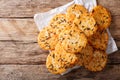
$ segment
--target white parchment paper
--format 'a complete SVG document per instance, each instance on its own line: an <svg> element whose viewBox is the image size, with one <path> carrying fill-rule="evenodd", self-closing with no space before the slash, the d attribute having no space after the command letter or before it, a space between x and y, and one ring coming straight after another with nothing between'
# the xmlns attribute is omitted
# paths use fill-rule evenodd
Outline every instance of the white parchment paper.
<svg viewBox="0 0 120 80"><path fill-rule="evenodd" d="M56 14L61 13L65 13L67 8L73 4L79 4L83 5L87 10L88 8L88 11L91 11L93 8L94 7L97 5L96 0L75 0L65 5L51 10L47 12L35 14L34 16L34 20L39 30L42 30L46 25L47 27L48 23L52 17ZM115 42L108 29L107 30L107 31L109 35L109 39L108 46L106 52L108 54L112 53L118 50L118 49ZM79 68L79 66L76 66L71 69L68 69L67 72L63 73L62 75L67 73L71 71L73 69Z"/></svg>

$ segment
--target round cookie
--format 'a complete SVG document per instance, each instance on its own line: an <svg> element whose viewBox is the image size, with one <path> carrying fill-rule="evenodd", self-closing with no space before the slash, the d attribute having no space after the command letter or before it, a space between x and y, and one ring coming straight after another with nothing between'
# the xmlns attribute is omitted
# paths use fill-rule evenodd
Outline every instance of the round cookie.
<svg viewBox="0 0 120 80"><path fill-rule="evenodd" d="M106 50L107 49L108 39L109 38L108 35L107 31L105 30L101 31L97 31L93 36L88 39L89 43L95 48L102 50Z"/></svg>
<svg viewBox="0 0 120 80"><path fill-rule="evenodd" d="M57 35L58 34L59 35L61 31L65 29L70 28L70 25L68 24L71 24L66 21L66 15L64 14L58 14L54 16L51 20L49 24L55 31Z"/></svg>
<svg viewBox="0 0 120 80"><path fill-rule="evenodd" d="M107 62L107 53L106 55L105 51L97 50L95 50L93 54L93 57L90 61L88 65L85 65L85 69L86 68L91 71L101 71L105 66Z"/></svg>
<svg viewBox="0 0 120 80"><path fill-rule="evenodd" d="M87 46L79 53L83 55L83 64L84 66L88 64L90 63L88 62L92 59L93 53L93 47L88 44L87 45Z"/></svg>
<svg viewBox="0 0 120 80"><path fill-rule="evenodd" d="M52 19L51 19L49 24L51 25L58 24L66 24L67 20L66 22L66 15L64 14L56 14L55 17L54 15Z"/></svg>
<svg viewBox="0 0 120 80"><path fill-rule="evenodd" d="M56 44L57 44L58 40L58 35L56 35L56 33L52 27L48 26L48 27L43 28L40 32L38 36L38 43L40 46L42 48L46 50L53 50L54 49Z"/></svg>
<svg viewBox="0 0 120 80"><path fill-rule="evenodd" d="M78 57L79 55L78 60L77 66L78 65L83 66L88 64L89 62L92 58L93 54L93 50L92 45L91 47L88 43L86 46L86 47L81 50L82 51L78 53Z"/></svg>
<svg viewBox="0 0 120 80"><path fill-rule="evenodd" d="M111 23L111 17L110 12L107 12L109 11L105 8L101 6L96 6L91 12L91 14L95 19L99 28L99 30L103 30L109 27Z"/></svg>
<svg viewBox="0 0 120 80"><path fill-rule="evenodd" d="M56 54L55 51L54 51L50 52L50 53L47 57L46 62L46 66L49 72L50 70L51 73L58 74L59 74L66 71L66 69L64 68L57 68L57 66L59 66L56 61L55 56L56 58Z"/></svg>
<svg viewBox="0 0 120 80"><path fill-rule="evenodd" d="M55 74L59 74L65 72L67 69L72 67L75 66L76 62L78 61L78 57L74 54L72 53L68 53L65 51L64 50L59 44L57 44L55 50L50 52L50 53L47 58L46 65L49 71ZM51 66L52 64L52 68Z"/></svg>
<svg viewBox="0 0 120 80"><path fill-rule="evenodd" d="M82 16L80 15L88 12L86 8L81 5L75 4L71 6L67 9L66 17L68 22L73 22L75 18L80 18Z"/></svg>
<svg viewBox="0 0 120 80"><path fill-rule="evenodd" d="M72 26L72 27L68 29L63 31L63 32L60 33L59 37L59 41L63 47L65 51L73 53L81 52L79 51L83 50L81 49L85 47L87 43L87 39L83 32L75 26Z"/></svg>
<svg viewBox="0 0 120 80"><path fill-rule="evenodd" d="M61 55L57 57L56 58L58 62L59 60L60 64L61 62L64 67L65 65L69 67L71 67L75 65L78 61L78 56L75 54L71 52L66 52L61 44L62 43L58 43L55 48L55 52L56 51L58 55ZM60 59L61 57L61 61Z"/></svg>
<svg viewBox="0 0 120 80"><path fill-rule="evenodd" d="M78 25L78 28L84 32L87 37L90 37L91 36L96 32L97 28L96 22L94 18L90 15L88 13L81 15L81 17L80 18L76 18L74 21L74 23L77 27Z"/></svg>

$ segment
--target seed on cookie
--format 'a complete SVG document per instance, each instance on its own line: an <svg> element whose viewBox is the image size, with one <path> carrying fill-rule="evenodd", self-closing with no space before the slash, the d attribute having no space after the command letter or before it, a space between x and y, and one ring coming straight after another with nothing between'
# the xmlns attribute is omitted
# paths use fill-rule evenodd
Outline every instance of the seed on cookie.
<svg viewBox="0 0 120 80"><path fill-rule="evenodd" d="M73 22L75 18L80 18L82 16L80 15L88 12L86 8L81 5L75 4L71 6L67 9L66 17L68 22Z"/></svg>
<svg viewBox="0 0 120 80"><path fill-rule="evenodd" d="M56 34L60 34L61 31L65 29L70 28L70 22L69 24L66 20L66 15L64 14L58 14L54 16L53 17L50 22L49 25L54 29Z"/></svg>
<svg viewBox="0 0 120 80"><path fill-rule="evenodd" d="M86 66L85 64L85 68L86 68L91 71L99 71L103 70L103 69L105 66L107 62L107 53L106 55L105 51L97 50L95 50L93 54L93 57L92 58Z"/></svg>
<svg viewBox="0 0 120 80"><path fill-rule="evenodd" d="M78 64L81 66L84 65L84 66L90 63L88 62L92 59L93 55L93 47L91 45L87 44L85 48L83 48L81 52L79 52L80 57L79 60Z"/></svg>
<svg viewBox="0 0 120 80"><path fill-rule="evenodd" d="M107 9L102 6L98 5L100 6L96 6L91 12L91 14L95 19L98 26L99 30L104 30L110 26L111 22L111 17L110 13Z"/></svg>
<svg viewBox="0 0 120 80"><path fill-rule="evenodd" d="M100 31L98 30L93 36L88 39L88 41L93 47L97 49L104 50L104 52L107 48L108 40L108 37L109 39L108 34L106 30Z"/></svg>
<svg viewBox="0 0 120 80"><path fill-rule="evenodd" d="M61 67L58 67L61 65L57 64L56 60L56 56L57 56L55 52L53 51L52 50L48 56L47 55L46 65L47 69L52 73L57 74L59 74L66 71L66 69Z"/></svg>
<svg viewBox="0 0 120 80"><path fill-rule="evenodd" d="M73 23L78 26L78 28L84 32L87 37L90 37L91 36L96 32L97 28L96 22L95 19L89 14L88 13L81 15L81 17L80 18L76 18Z"/></svg>
<svg viewBox="0 0 120 80"><path fill-rule="evenodd" d="M54 15L52 19L51 19L49 24L51 25L54 24L52 25L57 24L66 24L67 20L66 22L66 15L64 14L56 14L55 17Z"/></svg>
<svg viewBox="0 0 120 80"><path fill-rule="evenodd" d="M87 43L87 39L83 32L75 26L73 26L69 29L65 30L64 31L60 33L59 38L59 42L61 42L61 46L64 46L62 47L66 50L64 51L75 53L80 52L82 49L83 48L85 47Z"/></svg>
<svg viewBox="0 0 120 80"><path fill-rule="evenodd" d="M69 53L64 50L61 45L57 44L56 47L57 48L53 51L51 51L47 58L46 62L46 66L50 72L54 73L55 74L60 74L64 72L68 69L74 66L75 66L76 62L77 64L78 58L74 53Z"/></svg>
<svg viewBox="0 0 120 80"><path fill-rule="evenodd" d="M40 46L42 48L46 50L54 50L56 43L57 45L58 39L58 34L57 36L53 28L49 26L48 26L44 28L40 31L40 32L38 36L38 43Z"/></svg>

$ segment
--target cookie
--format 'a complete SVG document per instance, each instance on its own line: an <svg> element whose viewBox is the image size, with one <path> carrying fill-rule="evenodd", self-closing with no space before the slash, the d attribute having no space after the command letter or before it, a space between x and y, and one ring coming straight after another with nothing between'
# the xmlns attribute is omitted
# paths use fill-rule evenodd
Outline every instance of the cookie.
<svg viewBox="0 0 120 80"><path fill-rule="evenodd" d="M66 15L64 14L56 14L55 17L54 15L52 19L51 19L49 24L51 25L58 24L66 24L67 20L66 22Z"/></svg>
<svg viewBox="0 0 120 80"><path fill-rule="evenodd" d="M49 27L46 27L40 31L39 35L38 36L38 43L40 46L42 48L46 50L54 50L56 43L57 45L58 40L58 36L52 27L48 26Z"/></svg>
<svg viewBox="0 0 120 80"><path fill-rule="evenodd" d="M54 16L51 20L49 24L55 31L55 33L59 35L61 31L65 29L70 28L70 24L66 21L66 15L64 14L58 14Z"/></svg>
<svg viewBox="0 0 120 80"><path fill-rule="evenodd" d="M88 65L85 65L85 69L86 68L91 71L101 71L105 66L107 62L107 53L106 55L105 51L97 50L95 50L93 54L93 58L90 60Z"/></svg>
<svg viewBox="0 0 120 80"><path fill-rule="evenodd" d="M77 27L78 25L78 28L84 32L87 37L90 37L91 36L96 32L97 28L96 22L94 18L92 18L94 17L89 14L88 13L81 15L81 17L80 18L76 18L74 21L74 23Z"/></svg>
<svg viewBox="0 0 120 80"><path fill-rule="evenodd" d="M59 64L57 64L55 57L56 57L56 53L57 52L54 51L50 52L50 53L47 57L46 62L46 66L48 70L49 71L54 74L59 74L66 71L66 69L65 68L61 68L57 68L57 65L59 67Z"/></svg>
<svg viewBox="0 0 120 80"><path fill-rule="evenodd" d="M73 22L75 18L78 18L82 16L80 15L88 12L86 8L81 5L75 4L71 6L67 9L66 17L68 22Z"/></svg>
<svg viewBox="0 0 120 80"><path fill-rule="evenodd" d="M95 19L99 28L99 30L104 30L110 26L111 22L111 16L109 11L105 8L101 6L96 6L91 12L91 14Z"/></svg>
<svg viewBox="0 0 120 80"><path fill-rule="evenodd" d="M59 37L59 41L65 50L65 51L73 53L81 52L79 51L83 50L81 49L85 47L87 43L87 39L83 32L75 26L72 26L70 29L64 30L60 33Z"/></svg>
<svg viewBox="0 0 120 80"><path fill-rule="evenodd" d="M68 53L58 44L57 43L56 48L54 51L51 51L47 58L46 65L49 71L55 74L60 74L64 72L68 69L74 66L75 66L76 62L78 61L78 57L74 54L72 53ZM52 68L51 66L52 64Z"/></svg>
<svg viewBox="0 0 120 80"><path fill-rule="evenodd" d="M104 50L104 52L107 48L108 40L109 39L108 34L106 30L102 30L104 31L97 31L93 36L88 39L89 43L95 48L97 49Z"/></svg>
<svg viewBox="0 0 120 80"><path fill-rule="evenodd" d="M87 65L92 58L93 54L93 49L91 45L87 44L85 48L84 48L77 54L78 56L78 61L77 65L82 66Z"/></svg>
<svg viewBox="0 0 120 80"><path fill-rule="evenodd" d="M78 59L77 55L71 52L66 52L63 47L62 45L61 47L61 43L58 43L55 48L55 50L57 53L57 54L61 55L56 58L60 61L58 62L60 62L64 65L62 66L66 65L67 66L68 64L68 67L71 67L77 63ZM62 58L61 59L61 60L58 59Z"/></svg>
<svg viewBox="0 0 120 80"><path fill-rule="evenodd" d="M83 64L84 66L87 65L92 58L93 54L93 47L91 45L87 44L88 45L84 48L83 49L83 50L79 53L83 55Z"/></svg>

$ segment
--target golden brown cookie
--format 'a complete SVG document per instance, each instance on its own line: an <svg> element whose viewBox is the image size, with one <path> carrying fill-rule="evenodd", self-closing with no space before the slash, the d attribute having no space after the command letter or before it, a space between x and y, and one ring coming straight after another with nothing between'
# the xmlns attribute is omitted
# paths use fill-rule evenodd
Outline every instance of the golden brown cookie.
<svg viewBox="0 0 120 80"><path fill-rule="evenodd" d="M72 27L69 25L70 24L66 22L66 17L65 16L67 15L63 14L58 14L56 15L52 18L50 23L48 27L46 27L40 31L38 38L38 42L41 48L48 50L54 50L55 46L56 45L58 41L58 37L62 30Z"/></svg>
<svg viewBox="0 0 120 80"><path fill-rule="evenodd" d="M67 16L67 21L69 22L73 22L75 18L78 18L82 16L80 15L88 12L86 8L81 5L75 4L71 6L67 9L66 18Z"/></svg>
<svg viewBox="0 0 120 80"><path fill-rule="evenodd" d="M64 31L60 33L59 38L59 42L61 42L61 46L64 46L62 47L66 50L65 51L73 53L81 52L79 51L83 50L81 49L85 47L87 43L87 39L83 32L75 26L73 26L69 29L65 30Z"/></svg>
<svg viewBox="0 0 120 80"><path fill-rule="evenodd" d="M101 6L97 6L92 10L91 14L95 19L100 30L103 30L109 27L111 23L111 16L109 11L105 8Z"/></svg>
<svg viewBox="0 0 120 80"><path fill-rule="evenodd" d="M93 47L91 45L87 44L86 47L79 53L83 55L83 64L84 66L87 65L92 58L93 54Z"/></svg>
<svg viewBox="0 0 120 80"><path fill-rule="evenodd" d="M55 17L54 15L52 19L51 19L49 24L51 25L58 24L66 24L67 20L66 22L66 15L64 14L56 14Z"/></svg>
<svg viewBox="0 0 120 80"><path fill-rule="evenodd" d="M55 51L51 51L47 58L46 65L49 71L55 74L60 74L64 72L68 69L74 66L75 66L76 62L77 64L78 58L74 53L68 53L63 49L61 45L57 44L56 47Z"/></svg>
<svg viewBox="0 0 120 80"><path fill-rule="evenodd" d="M77 27L78 25L78 28L84 32L87 37L90 37L91 36L96 32L97 28L96 22L94 18L90 15L88 13L81 15L81 17L80 18L76 18L74 21L74 23Z"/></svg>
<svg viewBox="0 0 120 80"><path fill-rule="evenodd" d="M107 53L106 55L105 51L97 50L95 50L93 54L93 58L90 60L88 65L85 65L85 69L86 68L91 71L101 71L105 66L107 62Z"/></svg>
<svg viewBox="0 0 120 80"><path fill-rule="evenodd" d="M93 47L101 50L106 50L107 49L108 39L109 38L108 35L107 31L105 30L101 31L97 31L93 36L88 39L88 40Z"/></svg>
<svg viewBox="0 0 120 80"><path fill-rule="evenodd" d="M88 43L85 48L84 48L77 54L78 56L78 61L77 65L83 66L88 64L89 62L92 58L93 54L93 50L92 45L91 47Z"/></svg>
<svg viewBox="0 0 120 80"><path fill-rule="evenodd" d="M62 30L69 28L70 28L70 26L68 22L66 20L66 15L64 14L58 14L54 16L51 20L49 24L55 31L55 33L59 35L60 34Z"/></svg>
<svg viewBox="0 0 120 80"><path fill-rule="evenodd" d="M61 63L62 61L63 66L66 65L67 67L67 64L69 68L70 67L76 64L78 60L78 59L77 55L71 52L66 52L61 44L62 43L58 43L55 48L55 50L57 53L57 54L61 55L57 57L57 58ZM61 57L62 59L63 60L59 60Z"/></svg>
<svg viewBox="0 0 120 80"><path fill-rule="evenodd" d="M54 49L56 44L57 44L58 40L58 36L52 27L48 26L49 27L46 27L40 31L39 35L38 36L38 43L40 46L42 48L46 50L53 50Z"/></svg>
<svg viewBox="0 0 120 80"><path fill-rule="evenodd" d="M50 52L50 53L47 57L46 62L46 66L48 70L52 73L57 74L59 74L66 71L66 69L61 67L61 65L56 62L56 57L57 55L55 51L54 51ZM60 66L60 67L59 68L59 66Z"/></svg>

